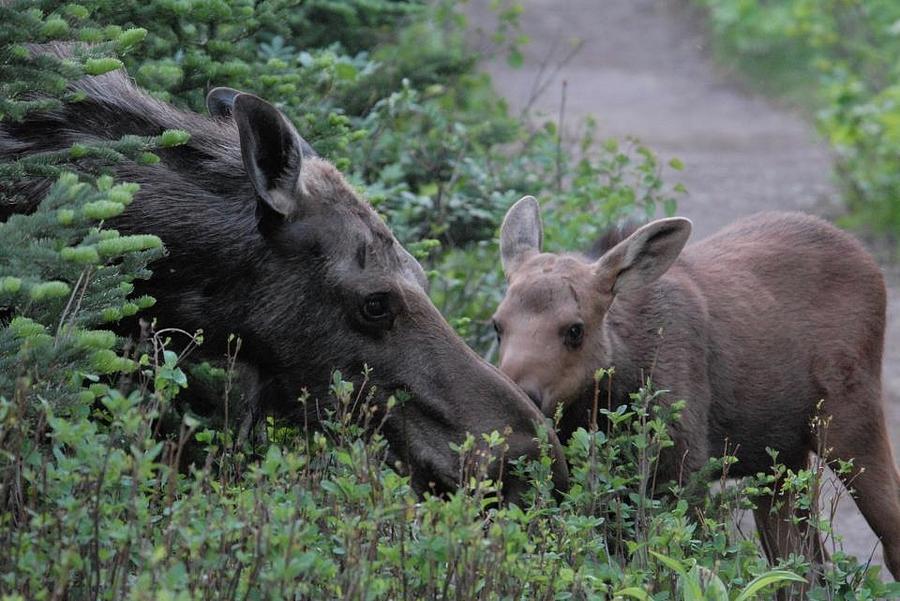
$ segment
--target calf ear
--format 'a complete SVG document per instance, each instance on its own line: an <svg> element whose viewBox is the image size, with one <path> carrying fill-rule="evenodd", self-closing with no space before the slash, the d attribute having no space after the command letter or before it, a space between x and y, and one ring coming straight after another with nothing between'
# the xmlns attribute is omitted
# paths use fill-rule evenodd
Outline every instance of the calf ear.
<svg viewBox="0 0 900 601"><path fill-rule="evenodd" d="M636 290L653 282L669 269L684 247L691 233L692 225L690 220L683 218L668 218L652 222L640 228L627 238L615 246L596 261L594 273L604 290L610 290L614 294Z"/></svg>
<svg viewBox="0 0 900 601"><path fill-rule="evenodd" d="M224 87L216 87L207 94L206 101L206 106L209 113L212 117L219 118L230 118L232 114L235 98L241 93L235 89Z"/></svg>
<svg viewBox="0 0 900 601"><path fill-rule="evenodd" d="M541 251L543 232L539 204L533 196L525 196L514 204L508 211L501 226L500 237L501 262L507 278L515 271L522 262L530 256Z"/></svg>
<svg viewBox="0 0 900 601"><path fill-rule="evenodd" d="M232 110L239 134L242 158L247 174L259 197L262 209L272 211L284 217L290 217L296 212L304 142L294 127L281 112L269 103L253 95L240 93L234 97Z"/></svg>

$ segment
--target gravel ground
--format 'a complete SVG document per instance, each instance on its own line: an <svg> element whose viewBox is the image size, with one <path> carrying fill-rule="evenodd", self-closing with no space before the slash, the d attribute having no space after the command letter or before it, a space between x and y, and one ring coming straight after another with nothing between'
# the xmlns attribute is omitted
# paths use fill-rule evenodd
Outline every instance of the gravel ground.
<svg viewBox="0 0 900 601"><path fill-rule="evenodd" d="M675 156L684 162L684 172L668 175L668 181L682 181L690 193L679 204L679 213L694 220L694 237L704 237L743 215L770 209L800 210L827 216L841 211L832 178L830 152L805 119L789 109L752 92L712 61L701 15L683 0L524 0L523 30L532 40L525 48L525 67L511 69L502 58L487 60L484 66L515 112L529 106L535 113L556 120L561 109L562 81L566 81L565 130L574 134L587 115L596 118L601 138L635 136L667 160ZM889 284L888 327L884 367L885 401L894 448L900 448L900 283L895 266L884 266ZM845 551L883 566L880 544L853 503L845 494L839 501L835 524ZM476 31L472 37L474 45L487 38L476 29L480 24L489 33L493 22L486 0L475 0L465 8ZM573 40L580 40L581 48L567 62L562 60L573 48ZM752 524L743 524L742 531L753 532ZM542 94L534 94L547 81Z"/></svg>

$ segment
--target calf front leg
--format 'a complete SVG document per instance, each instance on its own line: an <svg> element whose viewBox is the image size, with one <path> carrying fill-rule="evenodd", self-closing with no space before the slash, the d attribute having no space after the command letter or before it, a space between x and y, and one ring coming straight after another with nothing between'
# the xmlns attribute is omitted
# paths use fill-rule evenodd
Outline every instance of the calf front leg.
<svg viewBox="0 0 900 601"><path fill-rule="evenodd" d="M809 526L809 511L797 505L792 495L784 493L777 482L773 486L773 494L757 497L754 516L762 547L770 563L774 566L781 560L786 559L792 554L801 555L818 567L810 572L807 585L798 584L779 590L777 597L780 601L798 598L804 598L806 590L829 557L817 529ZM801 469L808 467L808 456L805 465L797 466Z"/></svg>

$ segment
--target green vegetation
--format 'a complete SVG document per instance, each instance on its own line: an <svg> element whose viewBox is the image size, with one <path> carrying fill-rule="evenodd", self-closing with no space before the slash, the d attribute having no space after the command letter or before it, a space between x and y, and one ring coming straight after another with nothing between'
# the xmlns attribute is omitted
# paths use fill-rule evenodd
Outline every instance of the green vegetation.
<svg viewBox="0 0 900 601"><path fill-rule="evenodd" d="M892 0L786 0L778 2L758 2L750 0L699 0L708 10L721 55L746 70L752 81L761 83L766 91L787 96L814 111L819 129L837 152L837 175L852 215L847 222L853 225L867 225L881 234L894 234L900 224L900 107L900 4Z"/></svg>
<svg viewBox="0 0 900 601"><path fill-rule="evenodd" d="M460 491L446 499L416 499L407 482L385 463L386 445L372 420L354 409L367 393L336 375L331 387L336 409L317 433L269 420L263 441L235 443L232 432L175 409L177 394L192 384L229 395L231 366L190 366L162 332L146 347L128 347L108 328L155 301L132 297L133 279L147 277L160 248L155 236L120 236L104 223L132 201L136 186L110 178L106 166L126 158L154 163L154 148L185 143L184 131L151 138L128 137L102 146L85 146L0 164L0 178L45 177L52 182L36 211L0 225L0 599L333 599L746 599L767 595L809 567L800 556L771 572L754 543L733 531L731 515L754 495L768 495L777 476L799 503L811 503L822 467L796 474L777 469L704 501L695 493L704 483L654 484L651 465L669 442L666 424L678 416L654 408L652 387L636 392L630 405L603 412L608 426L578 431L568 447L574 487L562 501L552 496L547 459L518 466L534 480L534 490L521 506L496 506L497 484L486 480L475 443L503 448L501 434L460 444ZM65 82L125 65L141 85L165 100L200 111L207 84L244 88L279 104L318 150L345 171L431 269L434 300L476 348L489 352L491 336L486 320L502 288L494 236L508 204L527 192L546 199L558 221L547 223L548 238L563 247L581 247L604 226L636 211L673 210L678 188L663 185L656 157L637 143L596 145L588 128L576 157L560 151L555 126L528 132L510 118L462 43L462 23L452 4L373 0L307 2L194 0L150 0L142 4L92 0L75 3L33 0L0 4L0 119L11 120L70 101ZM856 560L839 554L811 595L815 599L879 599L899 596ZM23 43L76 39L94 44L71 61L29 56ZM816 528L828 534L828 518L814 513ZM514 31L515 11L505 11L506 24ZM728 457L708 469L726 471Z"/></svg>

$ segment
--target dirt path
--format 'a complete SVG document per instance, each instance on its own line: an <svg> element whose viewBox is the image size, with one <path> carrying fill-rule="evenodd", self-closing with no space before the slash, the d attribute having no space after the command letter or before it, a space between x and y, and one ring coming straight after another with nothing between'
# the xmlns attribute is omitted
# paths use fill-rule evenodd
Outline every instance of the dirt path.
<svg viewBox="0 0 900 601"><path fill-rule="evenodd" d="M683 181L690 194L681 201L679 213L693 219L696 238L702 238L742 215L768 209L787 209L834 215L838 198L831 179L831 160L827 147L817 139L814 130L801 117L747 90L718 69L710 57L700 15L682 0L526 0L522 27L531 40L525 49L525 67L511 70L502 58L485 63L497 90L507 98L515 111L528 104L555 121L560 110L561 81L567 81L566 130L576 132L578 123L591 114L598 120L600 137L636 136L666 159L677 157L686 165L683 173L669 174L668 181ZM889 423L895 448L900 448L900 290L897 277L891 277L888 335L885 362L885 386ZM883 565L879 543L851 501L844 499L839 506L835 529L844 537L844 550L864 560L874 551L873 561ZM533 89L571 48L572 39L582 40L581 50L561 68L543 94L534 100ZM467 7L471 24L482 24L488 32L493 21L485 0L477 0ZM549 59L550 69L540 68Z"/></svg>

